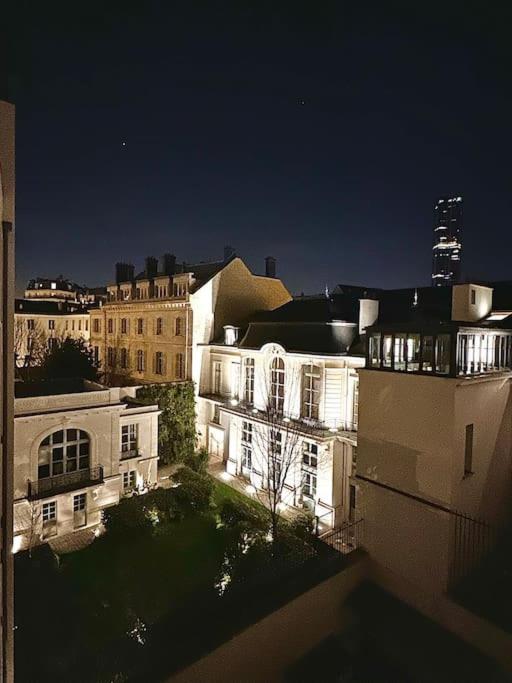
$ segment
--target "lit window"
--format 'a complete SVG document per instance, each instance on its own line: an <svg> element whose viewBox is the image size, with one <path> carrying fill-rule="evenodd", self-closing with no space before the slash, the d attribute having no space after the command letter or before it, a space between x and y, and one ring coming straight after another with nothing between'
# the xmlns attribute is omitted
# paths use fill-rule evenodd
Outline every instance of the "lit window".
<svg viewBox="0 0 512 683"><path fill-rule="evenodd" d="M284 409L285 370L284 361L282 358L277 357L273 359L271 366L270 400L270 405L271 409L278 413L282 413Z"/></svg>
<svg viewBox="0 0 512 683"><path fill-rule="evenodd" d="M244 401L249 404L253 404L254 400L254 388L255 366L254 359L250 358L246 358L244 361Z"/></svg>
<svg viewBox="0 0 512 683"><path fill-rule="evenodd" d="M310 419L318 420L319 415L320 381L321 371L319 367L310 363L304 366L302 372L302 417Z"/></svg>
<svg viewBox="0 0 512 683"><path fill-rule="evenodd" d="M131 424L127 425L122 425L121 432L121 450L122 454L135 453L137 452L138 444L138 428L137 424Z"/></svg>
<svg viewBox="0 0 512 683"><path fill-rule="evenodd" d="M381 358L380 359L381 354L380 349L381 341L381 337L380 333L376 333L371 335L370 340L370 348L369 352L370 358L370 363L372 367L379 367Z"/></svg>
<svg viewBox="0 0 512 683"><path fill-rule="evenodd" d="M38 455L38 479L44 479L89 468L90 445L89 438L86 432L76 429L67 429L55 432L44 439L39 446Z"/></svg>

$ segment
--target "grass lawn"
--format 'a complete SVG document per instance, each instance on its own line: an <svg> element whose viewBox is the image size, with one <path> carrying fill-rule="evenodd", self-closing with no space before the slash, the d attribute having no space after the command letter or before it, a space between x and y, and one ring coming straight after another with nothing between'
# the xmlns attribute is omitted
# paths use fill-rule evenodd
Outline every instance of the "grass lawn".
<svg viewBox="0 0 512 683"><path fill-rule="evenodd" d="M165 622L164 654L171 659L178 658L207 614L217 612L226 599L220 587L227 572L238 566L238 589L245 579L259 572L265 559L261 551L242 551L234 529L218 526L217 510L226 499L244 500L255 506L260 504L220 482L215 482L212 508L202 513L192 513L180 520L157 524L149 530L130 527L130 519L122 517L116 532L109 531L84 550L63 556L57 561L47 545L36 549L31 559L26 552L16 556L16 619L17 681L126 680L123 676L113 679L112 671L123 671L125 663L145 649L149 650L153 627ZM140 499L143 504L149 499L149 495ZM106 672L102 679L97 671ZM120 652L118 662L114 652ZM88 666L94 674L87 674Z"/></svg>

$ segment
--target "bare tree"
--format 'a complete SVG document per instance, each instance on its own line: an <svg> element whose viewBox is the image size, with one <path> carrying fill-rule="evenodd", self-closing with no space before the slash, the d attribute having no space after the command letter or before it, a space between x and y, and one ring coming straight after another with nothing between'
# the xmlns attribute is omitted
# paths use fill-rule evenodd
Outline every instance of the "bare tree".
<svg viewBox="0 0 512 683"><path fill-rule="evenodd" d="M22 318L16 318L14 328L14 349L17 367L30 368L40 365L45 355L47 348L47 337L41 325L38 321L34 320L30 322Z"/></svg>
<svg viewBox="0 0 512 683"><path fill-rule="evenodd" d="M121 343L121 339L118 335L109 345L105 347L105 354L100 371L103 383L109 386L125 386L132 383L130 370L132 364L135 360L130 352L129 347Z"/></svg>
<svg viewBox="0 0 512 683"><path fill-rule="evenodd" d="M253 469L258 470L261 477L261 488L256 487L256 494L270 513L272 538L276 542L279 532L279 518L284 504L296 504L301 500L304 481L303 460L303 441L314 431L315 421L300 417L300 407L297 415L287 408L291 403L291 399L301 397L301 371L290 366L286 371L283 358L276 356L264 370L261 384L263 393L263 407L258 410L256 423L251 437L254 443L252 451Z"/></svg>

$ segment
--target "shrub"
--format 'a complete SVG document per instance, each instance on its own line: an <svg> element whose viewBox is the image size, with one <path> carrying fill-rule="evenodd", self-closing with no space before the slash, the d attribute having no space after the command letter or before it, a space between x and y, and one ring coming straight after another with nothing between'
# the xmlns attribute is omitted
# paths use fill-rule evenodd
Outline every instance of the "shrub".
<svg viewBox="0 0 512 683"><path fill-rule="evenodd" d="M175 384L168 384L146 385L137 390L137 398L147 404L157 404L162 412L159 417L159 454L161 463L167 463L184 462L190 453L194 453L196 445L195 418L195 406L194 387L192 382L183 382Z"/></svg>
<svg viewBox="0 0 512 683"><path fill-rule="evenodd" d="M209 458L208 452L206 448L202 448L197 451L185 457L184 461L184 465L196 472L200 474L206 475Z"/></svg>
<svg viewBox="0 0 512 683"><path fill-rule="evenodd" d="M130 498L124 499L116 506L108 508L103 512L103 520L107 529L110 534L125 534L128 532L143 532L151 530L152 525L145 512L143 504L144 500L143 496L135 496Z"/></svg>
<svg viewBox="0 0 512 683"><path fill-rule="evenodd" d="M227 498L222 503L219 510L219 516L222 523L227 527L236 529L239 531L266 532L269 521L263 510L259 510L254 506L242 500L235 500L231 498Z"/></svg>
<svg viewBox="0 0 512 683"><path fill-rule="evenodd" d="M213 483L211 479L208 475L202 475L185 466L179 469L173 476L174 481L179 484L176 488L172 489L177 503L177 508L182 515L192 512L203 512L209 509L212 503Z"/></svg>

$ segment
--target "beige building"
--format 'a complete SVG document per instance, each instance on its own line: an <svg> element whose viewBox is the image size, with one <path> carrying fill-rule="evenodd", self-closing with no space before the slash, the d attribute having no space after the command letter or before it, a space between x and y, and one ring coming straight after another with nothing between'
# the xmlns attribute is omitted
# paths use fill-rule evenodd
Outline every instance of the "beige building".
<svg viewBox="0 0 512 683"><path fill-rule="evenodd" d="M139 404L135 398L135 388L108 388L84 380L58 380L47 383L16 383L15 417L14 530L14 551L24 549L79 530L99 527L102 509L118 503L121 497L144 492L157 485L158 435L158 407Z"/></svg>
<svg viewBox="0 0 512 683"><path fill-rule="evenodd" d="M360 414L356 485L358 514L364 521L365 546L373 558L405 582L427 593L441 593L462 576L479 557L481 543L485 543L486 522L499 529L509 511L512 489L512 333L509 311L493 310L492 288L468 284L445 289L440 296L451 296L450 312L446 318L412 315L407 322L387 322L383 315L377 325L369 328L369 344L365 369L360 370Z"/></svg>
<svg viewBox="0 0 512 683"><path fill-rule="evenodd" d="M157 259L147 257L144 271L135 277L132 264L116 264L116 283L107 287L108 297L106 304L91 311L90 343L106 375L112 378L123 376L137 382L149 383L192 379L197 381L201 361L195 351L197 344L209 342L219 333L227 322L243 323L256 310L271 310L291 299L290 295L279 279L253 275L241 259L233 255L221 262L195 264L176 264L174 256L164 255L160 271Z"/></svg>
<svg viewBox="0 0 512 683"><path fill-rule="evenodd" d="M307 509L318 518L321 530L335 526L352 516L354 496L350 481L357 443L358 407L358 369L364 366L363 347L360 342L361 317L366 309L356 299L355 316L341 321L341 309L324 297L295 300L265 316L265 320L251 322L245 330L226 325L222 336L202 348L202 368L197 409L199 434L212 458L223 462L226 477L241 477L258 492L267 487L270 467L276 453L279 467L289 467L283 482L283 503L291 507ZM274 411L281 415L276 421Z"/></svg>

